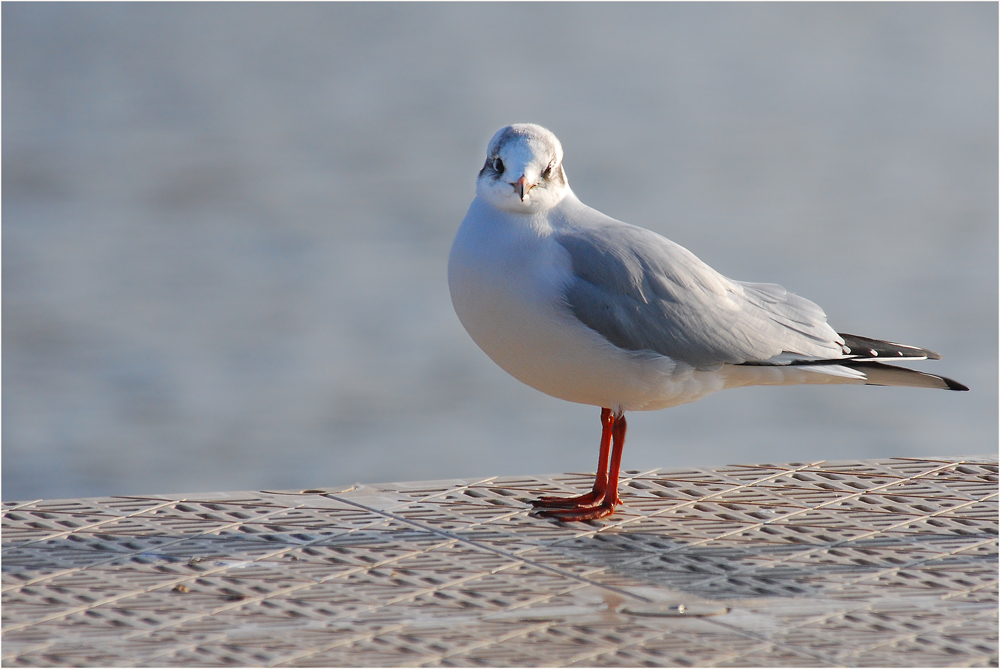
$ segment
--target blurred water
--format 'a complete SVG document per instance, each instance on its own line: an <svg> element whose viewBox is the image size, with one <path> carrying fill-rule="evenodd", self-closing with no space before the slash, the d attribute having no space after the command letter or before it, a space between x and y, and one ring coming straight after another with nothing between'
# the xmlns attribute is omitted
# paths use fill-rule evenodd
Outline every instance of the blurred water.
<svg viewBox="0 0 1000 669"><path fill-rule="evenodd" d="M582 200L604 212L668 235L732 278L777 282L822 304L836 329L930 347L946 358L923 366L971 385L971 393L847 387L738 390L668 411L631 414L625 468L991 452L997 448L997 4L89 4L3 4L3 499L329 485L357 482L592 470L597 456L598 410L550 399L508 377L474 346L452 312L446 284L447 249L470 201L488 138L503 124L527 120L548 126L563 140L569 180Z"/></svg>

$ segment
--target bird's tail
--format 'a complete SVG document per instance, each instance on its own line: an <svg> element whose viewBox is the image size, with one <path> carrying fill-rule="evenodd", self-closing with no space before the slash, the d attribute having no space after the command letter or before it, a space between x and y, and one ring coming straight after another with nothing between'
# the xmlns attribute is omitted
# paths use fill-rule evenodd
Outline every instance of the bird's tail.
<svg viewBox="0 0 1000 669"><path fill-rule="evenodd" d="M864 376L864 385L887 386L898 386L941 389L960 391L969 391L968 387L951 379L911 369L889 365L879 362L866 361L845 364L844 367L861 372Z"/></svg>
<svg viewBox="0 0 1000 669"><path fill-rule="evenodd" d="M883 364L892 360L941 360L941 355L927 349L843 333L839 333L844 340L845 354L853 358L853 361L843 366L859 371L865 375L865 385L915 387L967 391L968 387L951 379L914 370Z"/></svg>
<svg viewBox="0 0 1000 669"><path fill-rule="evenodd" d="M844 340L844 357L834 359L797 359L783 353L781 361L743 363L748 366L758 366L783 370L780 377L761 375L760 384L784 383L862 383L866 385L915 387L963 391L970 390L965 385L948 378L884 363L894 361L939 360L941 355L926 349L842 333L838 333ZM741 384L751 385L756 382L742 378Z"/></svg>

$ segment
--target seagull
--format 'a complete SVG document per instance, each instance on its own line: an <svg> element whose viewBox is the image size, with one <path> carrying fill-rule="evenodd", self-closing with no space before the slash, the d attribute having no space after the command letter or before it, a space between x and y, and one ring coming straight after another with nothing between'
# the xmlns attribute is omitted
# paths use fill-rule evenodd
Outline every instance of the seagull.
<svg viewBox="0 0 1000 669"><path fill-rule="evenodd" d="M569 187L563 164L563 147L552 132L536 124L514 124L498 130L488 144L486 160L477 177L476 195L454 239L449 258L448 281L455 313L474 341L499 366L525 384L559 399L600 407L602 431L599 460L592 491L575 497L543 497L532 502L542 515L562 521L588 521L611 515L619 503L618 481L626 430L625 412L660 409L691 402L720 390L744 386L837 383L967 390L966 386L946 378L884 363L941 358L927 349L836 332L819 306L775 284L734 281L720 274L685 248L653 232L614 219L582 203Z"/></svg>

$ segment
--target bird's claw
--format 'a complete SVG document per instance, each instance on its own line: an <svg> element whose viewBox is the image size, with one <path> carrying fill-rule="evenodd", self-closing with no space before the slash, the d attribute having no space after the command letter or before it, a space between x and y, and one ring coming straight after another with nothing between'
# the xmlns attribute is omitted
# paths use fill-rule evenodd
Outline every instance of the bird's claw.
<svg viewBox="0 0 1000 669"><path fill-rule="evenodd" d="M594 490L587 494L573 497L545 497L532 501L532 505L536 508L542 508L538 515L564 522L586 521L602 518L613 514L615 507L622 502L616 493L611 497L607 491L598 491Z"/></svg>
<svg viewBox="0 0 1000 669"><path fill-rule="evenodd" d="M531 502L534 507L549 508L591 508L600 504L603 500L604 494L603 492L592 491L586 494L572 497L564 497L548 496L542 497Z"/></svg>
<svg viewBox="0 0 1000 669"><path fill-rule="evenodd" d="M607 504L602 502L600 505L589 507L580 507L564 509L560 508L547 510L539 512L539 515L557 520L561 522L577 522L594 520L613 515L615 506L614 504Z"/></svg>

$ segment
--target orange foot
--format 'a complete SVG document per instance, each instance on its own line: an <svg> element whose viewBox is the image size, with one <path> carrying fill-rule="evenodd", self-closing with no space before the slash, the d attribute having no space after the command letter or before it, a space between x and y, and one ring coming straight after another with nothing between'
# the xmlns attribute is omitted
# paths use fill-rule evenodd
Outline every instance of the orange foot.
<svg viewBox="0 0 1000 669"><path fill-rule="evenodd" d="M614 502L602 501L599 505L585 506L578 506L571 508L556 508L543 511L538 515L564 522L573 522L594 520L612 515L616 505L621 502L616 498Z"/></svg>
<svg viewBox="0 0 1000 669"><path fill-rule="evenodd" d="M534 507L549 508L568 508L573 509L588 508L592 508L602 503L606 491L594 489L589 493L582 495L571 497L560 497L548 496L540 498L531 502Z"/></svg>

